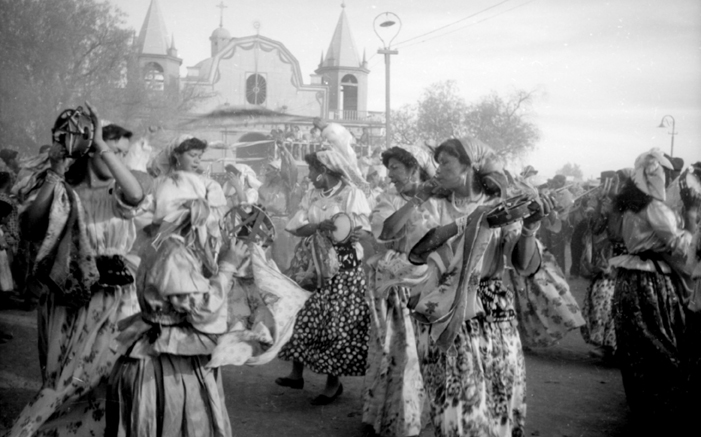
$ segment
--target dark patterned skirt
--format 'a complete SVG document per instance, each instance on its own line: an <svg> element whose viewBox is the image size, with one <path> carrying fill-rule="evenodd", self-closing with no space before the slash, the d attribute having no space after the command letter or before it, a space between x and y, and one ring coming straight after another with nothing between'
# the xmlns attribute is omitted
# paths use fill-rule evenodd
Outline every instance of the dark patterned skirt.
<svg viewBox="0 0 701 437"><path fill-rule="evenodd" d="M355 254L353 245L335 246L342 267L340 272L326 282L311 295L297 316L293 336L282 349L278 358L300 362L316 373L340 376L361 376L365 374L368 346L369 309L365 297L366 290L365 273Z"/></svg>
<svg viewBox="0 0 701 437"><path fill-rule="evenodd" d="M518 331L515 325L512 293L503 286L499 279L480 283L479 295L487 314L467 321L462 326L452 347L446 353L431 342L426 349L419 345L419 350L426 350L423 360L422 371L427 393L431 400L431 416L436 437L476 436L499 436L506 437L523 435L524 431L526 408L526 384L525 363ZM419 341L430 341L430 337L422 335Z"/></svg>
<svg viewBox="0 0 701 437"><path fill-rule="evenodd" d="M681 353L685 331L685 315L679 287L677 287L671 276L658 273L618 268L616 276L613 309L617 342L616 358L620 367L628 404L639 419L648 420L652 423L659 422L669 422L681 406L684 376Z"/></svg>

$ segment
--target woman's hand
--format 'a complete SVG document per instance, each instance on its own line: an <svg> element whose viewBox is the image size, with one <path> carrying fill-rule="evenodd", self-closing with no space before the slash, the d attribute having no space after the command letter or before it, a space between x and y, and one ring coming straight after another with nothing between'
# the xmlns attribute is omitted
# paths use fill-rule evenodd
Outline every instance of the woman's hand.
<svg viewBox="0 0 701 437"><path fill-rule="evenodd" d="M554 202L552 198L549 194L541 194L538 198L531 202L528 207L531 213L523 222L525 228L532 228L536 227L538 222L540 222L543 218L548 216L553 210L553 204Z"/></svg>
<svg viewBox="0 0 701 437"><path fill-rule="evenodd" d="M103 134L102 125L98 113L86 100L85 104L88 109L91 120L93 124L94 129L93 140L93 144L97 153L99 153L110 149L103 139Z"/></svg>
<svg viewBox="0 0 701 437"><path fill-rule="evenodd" d="M55 173L62 177L63 177L67 169L69 168L73 161L73 159L67 157L67 152L64 146L58 143L53 143L50 148L48 154L49 159L51 163L51 170Z"/></svg>
<svg viewBox="0 0 701 437"><path fill-rule="evenodd" d="M328 219L318 223L317 228L318 231L326 231L331 232L336 230L336 227L332 220Z"/></svg>
<svg viewBox="0 0 701 437"><path fill-rule="evenodd" d="M352 231L350 235L350 241L354 243L361 241L367 234L367 232L363 230L361 226L356 226Z"/></svg>
<svg viewBox="0 0 701 437"><path fill-rule="evenodd" d="M229 249L222 258L222 262L228 263L234 266L238 272L245 270L250 264L251 260L250 247L245 241L232 238L231 240Z"/></svg>

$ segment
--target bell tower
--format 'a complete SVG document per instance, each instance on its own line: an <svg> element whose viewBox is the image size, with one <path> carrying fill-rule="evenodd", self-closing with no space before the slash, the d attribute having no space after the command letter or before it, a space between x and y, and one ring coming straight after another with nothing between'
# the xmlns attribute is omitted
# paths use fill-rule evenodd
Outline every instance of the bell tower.
<svg viewBox="0 0 701 437"><path fill-rule="evenodd" d="M167 31L158 0L152 0L137 40L137 63L147 87L154 90L179 89L180 67L183 59L178 58L173 35L169 44Z"/></svg>

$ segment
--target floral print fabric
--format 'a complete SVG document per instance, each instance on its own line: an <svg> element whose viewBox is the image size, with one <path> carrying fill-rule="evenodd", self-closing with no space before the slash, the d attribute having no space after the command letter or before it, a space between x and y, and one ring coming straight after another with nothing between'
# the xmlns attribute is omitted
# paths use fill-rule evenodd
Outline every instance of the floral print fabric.
<svg viewBox="0 0 701 437"><path fill-rule="evenodd" d="M583 326L585 323L578 305L571 293L567 282L561 269L555 260L554 256L543 250L541 268L534 276L524 277L518 276L511 268L506 270L515 293L515 305L518 323L518 328L523 345L531 347L550 346L563 338L569 331Z"/></svg>

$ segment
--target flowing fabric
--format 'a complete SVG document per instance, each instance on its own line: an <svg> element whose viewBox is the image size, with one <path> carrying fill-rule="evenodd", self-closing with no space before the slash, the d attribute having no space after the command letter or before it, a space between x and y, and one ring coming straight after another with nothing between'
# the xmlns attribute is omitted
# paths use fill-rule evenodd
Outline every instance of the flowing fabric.
<svg viewBox="0 0 701 437"><path fill-rule="evenodd" d="M416 266L408 262L406 254L419 238L438 223L436 200L429 200L419 208L414 208L409 219L397 238L383 243L389 250L369 261L368 289L367 298L371 316L368 364L364 388L363 422L371 425L379 436L407 436L418 435L427 421L425 415L428 411L416 343L415 331L408 307L409 289L396 284L423 280L427 272L427 266ZM373 232L377 238L381 233L385 220L408 201L392 189L380 195L378 203L371 216Z"/></svg>
<svg viewBox="0 0 701 437"><path fill-rule="evenodd" d="M535 275L527 277L521 277L512 269L505 269L505 280L514 293L518 327L522 344L529 347L545 347L554 345L570 331L579 328L585 324L580 308L572 294L562 271L552 255L545 250L542 255L541 267Z"/></svg>
<svg viewBox="0 0 701 437"><path fill-rule="evenodd" d="M41 298L38 328L43 381L42 389L18 417L9 435L14 436L55 436L103 434L105 427L106 389L107 378L117 358L115 350L118 332L117 323L138 311L134 284L123 286L92 286L89 302L82 306L65 306L65 299L49 289ZM119 254L126 257L135 240L136 232L132 217L135 210L123 204L113 186L95 189L83 187L76 190L78 203L72 205L81 216L80 223L84 223L83 236L89 243L90 256ZM71 206L66 196L56 196L53 204L54 223L66 223L71 212ZM46 260L52 259L51 243L46 242ZM61 233L48 232L47 239ZM55 271L65 263L54 263ZM136 263L131 263L129 269L135 270Z"/></svg>

